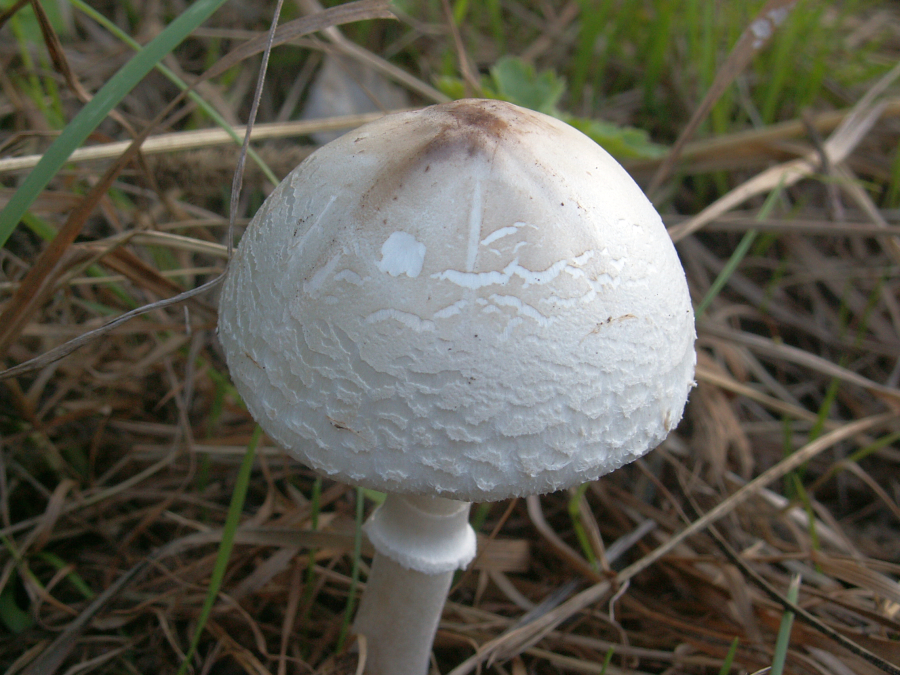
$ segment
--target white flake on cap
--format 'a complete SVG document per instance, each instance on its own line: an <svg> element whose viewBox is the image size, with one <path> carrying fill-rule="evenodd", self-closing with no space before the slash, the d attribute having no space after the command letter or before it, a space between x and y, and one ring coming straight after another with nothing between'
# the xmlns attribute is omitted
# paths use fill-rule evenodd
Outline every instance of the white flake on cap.
<svg viewBox="0 0 900 675"><path fill-rule="evenodd" d="M426 252L426 247L411 235L405 232L399 231L391 234L381 247L382 260L378 264L378 269L395 277L404 274L412 278L418 277L422 269Z"/></svg>

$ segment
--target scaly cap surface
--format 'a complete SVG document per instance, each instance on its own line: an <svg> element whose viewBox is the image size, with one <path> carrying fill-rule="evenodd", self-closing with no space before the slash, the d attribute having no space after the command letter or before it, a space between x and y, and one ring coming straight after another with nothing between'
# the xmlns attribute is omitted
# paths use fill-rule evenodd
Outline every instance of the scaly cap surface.
<svg viewBox="0 0 900 675"><path fill-rule="evenodd" d="M683 270L658 214L626 172L594 142L559 120L500 101L465 100L389 116L349 133L315 152L278 186L251 222L231 263L220 304L220 333L233 379L252 413L268 434L306 464L335 479L388 492L440 495L471 502L553 491L596 478L640 456L660 443L681 418L695 365L693 315Z"/></svg>

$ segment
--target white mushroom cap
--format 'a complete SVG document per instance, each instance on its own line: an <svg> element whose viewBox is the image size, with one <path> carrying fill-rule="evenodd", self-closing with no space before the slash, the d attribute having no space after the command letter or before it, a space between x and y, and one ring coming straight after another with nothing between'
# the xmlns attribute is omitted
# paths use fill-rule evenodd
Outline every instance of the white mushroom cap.
<svg viewBox="0 0 900 675"><path fill-rule="evenodd" d="M251 222L230 265L220 304L220 334L234 381L255 418L271 437L315 470L349 483L395 493L435 494L466 501L484 501L552 491L591 480L637 458L660 443L681 418L695 366L693 314L683 270L658 214L628 174L592 140L554 118L499 101L463 100L418 111L391 115L353 131L313 153L278 186Z"/></svg>

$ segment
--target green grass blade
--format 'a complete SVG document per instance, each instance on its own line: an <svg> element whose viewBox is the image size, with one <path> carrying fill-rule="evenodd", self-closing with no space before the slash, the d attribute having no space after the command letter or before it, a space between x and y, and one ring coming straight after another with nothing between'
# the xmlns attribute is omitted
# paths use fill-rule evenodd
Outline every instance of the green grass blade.
<svg viewBox="0 0 900 675"><path fill-rule="evenodd" d="M162 58L168 54L195 29L212 15L227 0L197 0L192 5L118 71L96 94L69 123L61 134L48 149L39 162L0 213L0 247L5 243L30 206L68 159L73 151L78 148L115 107Z"/></svg>
<svg viewBox="0 0 900 675"><path fill-rule="evenodd" d="M189 649L176 675L184 675L196 650L218 595L228 564L249 484L257 447L262 437L262 428L257 426L252 436L239 470L222 533L222 537L205 601L197 621L197 626Z"/></svg>
<svg viewBox="0 0 900 675"><path fill-rule="evenodd" d="M65 577L80 594L87 600L93 600L96 595L84 579L74 571L74 566L70 571L66 572ZM70 565L58 556L51 552L41 551L36 555L50 564L58 570L66 570Z"/></svg>
<svg viewBox="0 0 900 675"><path fill-rule="evenodd" d="M807 515L807 526L811 541L811 546L813 551L821 551L821 546L816 526L816 515L810 498L803 484L801 476L799 472L792 473L794 484L793 486L794 490L795 498L800 501Z"/></svg>
<svg viewBox="0 0 900 675"><path fill-rule="evenodd" d="M770 675L782 675L784 668L787 653L790 641L791 630L794 618L794 613L790 611L786 611L783 615L776 641ZM796 605L799 594L799 589L801 578L796 575L792 580L787 593L787 600L793 604Z"/></svg>
<svg viewBox="0 0 900 675"><path fill-rule="evenodd" d="M609 666L615 651L613 647L610 647L606 654L601 668L600 675L606 675Z"/></svg>
<svg viewBox="0 0 900 675"><path fill-rule="evenodd" d="M737 651L740 641L738 637L735 637L732 642L728 652L718 675L727 675L730 673Z"/></svg>
<svg viewBox="0 0 900 675"><path fill-rule="evenodd" d="M116 25L98 11L88 5L82 0L68 0L71 4L102 26L117 38L136 50L140 50L140 45ZM195 91L190 91L187 95L193 101L221 128L226 131L235 143L239 146L243 144L243 139L220 113ZM248 148L248 154L258 165L268 180L277 185L280 181L268 166L253 148ZM182 91L188 89L188 84L181 79L177 74L163 64L159 63L154 67Z"/></svg>
<svg viewBox="0 0 900 675"><path fill-rule="evenodd" d="M362 526L364 518L365 504L365 497L363 488L356 488L356 516L354 546L350 588L342 622L341 628L336 647L336 652L341 652L349 633L351 620L354 612L359 578L359 565L361 557L362 541Z"/></svg>
<svg viewBox="0 0 900 675"><path fill-rule="evenodd" d="M886 195L884 200L885 204L888 208L895 208L900 206L900 144L896 149L890 171L890 178Z"/></svg>
<svg viewBox="0 0 900 675"><path fill-rule="evenodd" d="M592 567L597 568L597 559L581 517L581 501L590 483L587 482L582 484L574 490L569 499L568 504L568 511L572 525L581 548L586 558Z"/></svg>
<svg viewBox="0 0 900 675"><path fill-rule="evenodd" d="M705 296L695 310L696 319L700 319L708 308L725 286L740 264L746 255L759 231L750 228L744 235L732 254L728 262L713 283Z"/></svg>
<svg viewBox="0 0 900 675"><path fill-rule="evenodd" d="M748 229L723 269L714 281L706 295L699 304L695 311L696 320L699 320L727 283L749 251L758 234L758 230ZM780 185L769 194L757 216L757 220L765 220L773 208L782 191L783 187Z"/></svg>
<svg viewBox="0 0 900 675"><path fill-rule="evenodd" d="M846 461L858 463L881 448L888 446L900 440L900 432L895 432L880 438L874 442L858 450L849 456Z"/></svg>
<svg viewBox="0 0 900 675"><path fill-rule="evenodd" d="M315 580L316 550L313 546L308 553L303 595L301 602L303 613L300 625L304 627L304 639L303 644L309 644L310 640L308 628L310 624L309 620L312 609L313 599L316 588ZM319 526L319 517L321 506L322 478L318 476L314 482L310 499L310 526L313 531L317 531ZM304 654L302 658L306 658L309 654Z"/></svg>
<svg viewBox="0 0 900 675"><path fill-rule="evenodd" d="M656 10L656 19L649 27L644 48L644 63L643 88L645 105L655 108L659 106L656 96L656 91L664 75L670 50L670 39L673 34L673 24L678 10L676 3L658 3Z"/></svg>
<svg viewBox="0 0 900 675"><path fill-rule="evenodd" d="M493 502L485 502L480 504L476 507L475 511L470 520L470 524L476 532L480 532L484 525L493 507Z"/></svg>
<svg viewBox="0 0 900 675"><path fill-rule="evenodd" d="M599 5L590 0L579 0L581 11L576 47L571 61L572 69L570 95L574 101L579 102L583 99L585 86L590 75L600 80L606 64L595 55L595 45L600 35L608 27L608 14L612 7L612 3L608 0Z"/></svg>

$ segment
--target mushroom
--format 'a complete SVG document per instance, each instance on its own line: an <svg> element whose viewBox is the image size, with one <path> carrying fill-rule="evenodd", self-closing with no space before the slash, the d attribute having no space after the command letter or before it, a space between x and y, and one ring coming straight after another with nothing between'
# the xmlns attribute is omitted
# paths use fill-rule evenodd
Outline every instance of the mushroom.
<svg viewBox="0 0 900 675"><path fill-rule="evenodd" d="M470 503L551 492L598 478L656 447L679 422L693 379L695 362L693 313L682 267L658 214L625 170L592 140L557 119L496 100L463 100L389 116L347 134L312 154L276 188L249 225L231 262L220 302L219 333L233 378L252 415L275 441L322 475L388 493L365 527L377 552L354 628L368 639L367 673L421 675L426 672L431 646L453 571L468 565L475 553L475 535L466 520Z"/></svg>

